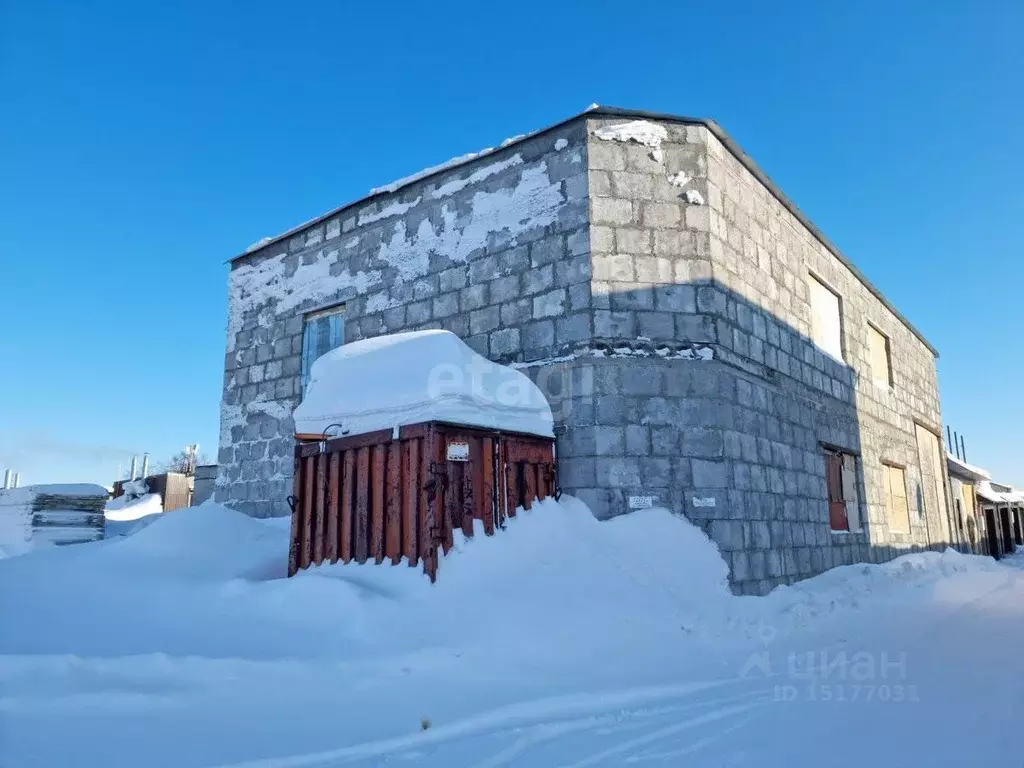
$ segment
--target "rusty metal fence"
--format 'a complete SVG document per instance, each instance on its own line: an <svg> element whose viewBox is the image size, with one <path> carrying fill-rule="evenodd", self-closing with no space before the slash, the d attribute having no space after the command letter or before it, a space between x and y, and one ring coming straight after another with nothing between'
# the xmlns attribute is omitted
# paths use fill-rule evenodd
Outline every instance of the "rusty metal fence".
<svg viewBox="0 0 1024 768"><path fill-rule="evenodd" d="M438 567L438 550L447 553L452 547L456 528L471 537L475 521L480 521L486 534L491 536L521 506L529 510L533 501L558 493L553 439L431 422L355 436L296 443L289 574L313 564L354 561L398 564L404 556L410 566L420 565L433 581Z"/></svg>

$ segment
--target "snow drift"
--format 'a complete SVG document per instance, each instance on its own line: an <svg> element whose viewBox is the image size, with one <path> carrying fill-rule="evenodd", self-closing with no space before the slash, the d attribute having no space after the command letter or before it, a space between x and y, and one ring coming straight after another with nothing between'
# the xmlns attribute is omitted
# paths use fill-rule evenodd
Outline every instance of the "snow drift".
<svg viewBox="0 0 1024 768"><path fill-rule="evenodd" d="M297 433L320 434L335 424L331 434L357 434L427 421L442 421L553 437L551 411L543 394L525 375L511 368L495 364L475 352L449 331L432 330L388 335L346 344L331 351L314 361L304 399L293 413Z"/></svg>
<svg viewBox="0 0 1024 768"><path fill-rule="evenodd" d="M734 598L727 587L728 569L713 542L684 518L657 507L602 522L579 500L566 496L546 500L508 520L504 531L466 538L456 530L454 550L443 559L435 585L416 567L352 563L317 566L286 579L289 519L255 520L213 502L163 515L131 536L0 561L0 614L22 617L0 643L0 648L39 648L41 643L63 652L208 654L212 645L236 655L330 655L346 658L378 657L384 653L413 653L423 646L461 647L516 638L507 656L544 657L551 642L569 643L584 653L630 643L639 631L650 641L718 643L723 637L750 638L766 620L779 629L803 627L815 620L904 586L931 583L952 572L993 568L990 560L950 552L913 555L882 565L847 566L759 598ZM96 598L88 607L60 585L76 582ZM316 649L310 650L306 628L314 616L318 627ZM30 585L13 591L11 584Z"/></svg>

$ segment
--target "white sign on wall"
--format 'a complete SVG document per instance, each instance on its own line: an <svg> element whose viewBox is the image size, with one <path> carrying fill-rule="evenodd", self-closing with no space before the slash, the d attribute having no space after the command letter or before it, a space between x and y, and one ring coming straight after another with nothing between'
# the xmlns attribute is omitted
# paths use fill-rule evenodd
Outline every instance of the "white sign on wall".
<svg viewBox="0 0 1024 768"><path fill-rule="evenodd" d="M694 497L692 501L694 507L716 507L716 501L715 497L706 497L702 498Z"/></svg>
<svg viewBox="0 0 1024 768"><path fill-rule="evenodd" d="M657 501L657 497L653 496L628 496L628 505L630 510L653 508Z"/></svg>
<svg viewBox="0 0 1024 768"><path fill-rule="evenodd" d="M469 462L469 444L465 442L448 442L446 455L447 461L462 462Z"/></svg>

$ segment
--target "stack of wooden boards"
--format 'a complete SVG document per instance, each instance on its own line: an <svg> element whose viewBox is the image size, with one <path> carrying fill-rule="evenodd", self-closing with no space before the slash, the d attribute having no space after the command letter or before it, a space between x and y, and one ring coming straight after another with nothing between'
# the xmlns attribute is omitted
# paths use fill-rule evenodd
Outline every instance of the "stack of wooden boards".
<svg viewBox="0 0 1024 768"><path fill-rule="evenodd" d="M0 492L0 514L4 519L4 528L12 533L17 532L14 550L34 548L39 545L54 544L61 545L98 540L104 537L105 524L104 509L109 497L107 490L101 486L86 484L56 484L29 486Z"/></svg>

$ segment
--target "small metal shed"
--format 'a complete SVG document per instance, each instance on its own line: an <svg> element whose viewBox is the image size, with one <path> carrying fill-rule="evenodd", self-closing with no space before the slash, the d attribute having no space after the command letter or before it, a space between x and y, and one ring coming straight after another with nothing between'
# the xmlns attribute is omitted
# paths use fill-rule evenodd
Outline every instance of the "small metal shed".
<svg viewBox="0 0 1024 768"><path fill-rule="evenodd" d="M320 440L298 435L295 451L294 494L290 499L292 514L289 576L314 563L354 561L398 564L404 557L410 566L420 565L433 582L439 566L438 549L445 553L451 549L456 528L471 537L475 521L480 521L486 534L491 536L521 506L529 510L534 500L557 494L554 438L433 421L358 435Z"/></svg>

